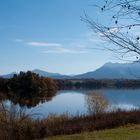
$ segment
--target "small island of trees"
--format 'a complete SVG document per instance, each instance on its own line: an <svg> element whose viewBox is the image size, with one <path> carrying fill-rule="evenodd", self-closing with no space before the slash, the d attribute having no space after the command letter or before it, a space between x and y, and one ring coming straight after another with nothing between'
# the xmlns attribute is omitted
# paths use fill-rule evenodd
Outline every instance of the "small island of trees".
<svg viewBox="0 0 140 140"><path fill-rule="evenodd" d="M54 80L50 78L41 77L37 74L30 71L26 71L28 72L21 72L18 74L14 74L14 76L13 77L8 79L0 78L0 86L1 96L4 96L9 99L13 101L15 104L18 103L21 105L34 106L38 103L39 103L40 99L50 100L55 94L56 92L56 84L55 80ZM2 97L1 97L2 99L4 98Z"/></svg>

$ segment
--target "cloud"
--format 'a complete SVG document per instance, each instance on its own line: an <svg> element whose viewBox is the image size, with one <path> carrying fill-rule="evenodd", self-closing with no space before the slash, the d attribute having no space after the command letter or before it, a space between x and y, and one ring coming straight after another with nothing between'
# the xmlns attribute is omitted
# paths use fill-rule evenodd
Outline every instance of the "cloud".
<svg viewBox="0 0 140 140"><path fill-rule="evenodd" d="M84 44L81 44L77 42L75 43L76 42L72 43L72 42L65 44L65 46L59 43L52 43L46 42L30 41L24 41L20 39L16 39L15 42L19 42L24 43L24 45L28 46L43 47L47 47L47 50L41 51L41 53L48 54L83 54L88 53L88 51L85 46ZM65 47L66 46L68 47Z"/></svg>
<svg viewBox="0 0 140 140"><path fill-rule="evenodd" d="M58 43L54 43L42 42L36 42L32 41L34 42L26 42L26 45L31 46L44 47L58 47L62 46L62 45Z"/></svg>
<svg viewBox="0 0 140 140"><path fill-rule="evenodd" d="M21 39L15 39L14 42L20 42L18 43L25 41Z"/></svg>
<svg viewBox="0 0 140 140"><path fill-rule="evenodd" d="M60 48L52 50L42 51L42 53L49 54L84 54L89 52L85 50L74 50L66 48Z"/></svg>
<svg viewBox="0 0 140 140"><path fill-rule="evenodd" d="M83 54L90 53L92 51L91 46L93 42L90 42L92 41L86 38L83 38L81 39L70 41L64 42L63 44L61 43L50 42L44 41L27 41L20 39L16 39L15 42L20 43L21 43L25 46L27 46L40 47L38 48L41 53L48 54ZM41 50L43 49L45 48L45 50ZM90 36L89 34L88 37Z"/></svg>

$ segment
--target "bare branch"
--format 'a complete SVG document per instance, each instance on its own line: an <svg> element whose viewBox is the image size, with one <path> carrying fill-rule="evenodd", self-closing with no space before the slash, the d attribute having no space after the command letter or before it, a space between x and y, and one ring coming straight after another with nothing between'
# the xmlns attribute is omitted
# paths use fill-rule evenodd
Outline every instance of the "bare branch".
<svg viewBox="0 0 140 140"><path fill-rule="evenodd" d="M115 47L116 48L112 47L109 46L108 49L109 50L119 54L124 57L130 55L130 57L132 57L137 56L135 57L137 60L139 55L140 57L140 34L134 32L134 29L138 31L140 30L140 0L106 0L105 3L105 5L101 6L93 5L97 8L100 8L101 12L109 12L114 9L113 14L110 18L114 20L112 24L111 25L115 24L113 25L115 26L107 26L99 23L95 21L91 18L85 13L84 17L82 17L82 20L87 23L92 30L96 33L100 35L100 37L101 37L107 41L109 41L113 43ZM125 20L124 25L121 23L124 23L120 20Z"/></svg>

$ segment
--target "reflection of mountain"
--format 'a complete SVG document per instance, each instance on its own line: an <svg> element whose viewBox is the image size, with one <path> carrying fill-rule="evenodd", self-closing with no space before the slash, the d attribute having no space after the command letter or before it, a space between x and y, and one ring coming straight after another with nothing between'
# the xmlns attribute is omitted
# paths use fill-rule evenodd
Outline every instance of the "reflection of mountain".
<svg viewBox="0 0 140 140"><path fill-rule="evenodd" d="M57 79L88 79L92 78L97 79L140 79L140 63L133 62L135 63L107 63L105 64L101 67L94 71L88 72L83 74L72 76L64 75L57 73L52 73L44 71L37 69L33 70L33 72L39 74L40 76L49 77ZM3 75L0 77L8 78L12 77L15 73L12 73L7 75Z"/></svg>

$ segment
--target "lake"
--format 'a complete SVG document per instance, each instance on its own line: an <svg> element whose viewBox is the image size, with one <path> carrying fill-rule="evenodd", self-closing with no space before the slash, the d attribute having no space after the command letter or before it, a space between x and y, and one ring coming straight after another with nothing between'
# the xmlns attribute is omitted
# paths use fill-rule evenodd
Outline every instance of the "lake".
<svg viewBox="0 0 140 140"><path fill-rule="evenodd" d="M108 104L107 111L109 111L120 108L125 110L138 109L140 106L140 89L100 89L98 90L62 90L57 92L56 96L53 97L52 100L44 102L39 102L36 106L29 109L27 107L27 112L30 114L39 114L35 116L38 117L46 117L50 114L60 114L67 113L71 115L82 114L87 114L88 110L87 106L87 102L86 97L89 96L89 92L90 94L95 93L101 95L108 101ZM10 103L10 101L5 101L5 102L8 106Z"/></svg>

